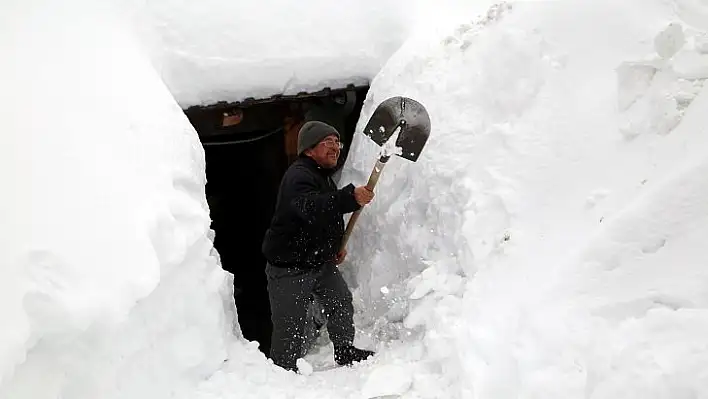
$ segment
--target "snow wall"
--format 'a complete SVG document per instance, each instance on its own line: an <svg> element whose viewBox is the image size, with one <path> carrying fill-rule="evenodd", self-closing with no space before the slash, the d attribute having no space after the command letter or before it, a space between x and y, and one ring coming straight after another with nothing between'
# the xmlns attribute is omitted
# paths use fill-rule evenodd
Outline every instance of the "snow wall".
<svg viewBox="0 0 708 399"><path fill-rule="evenodd" d="M376 105L391 95L407 95L423 103L431 114L433 131L418 163L393 158L377 185L377 199L363 212L349 248L348 277L357 283L358 308L374 310L360 320L380 340L402 339L409 363L400 366L411 375L409 397L494 398L700 398L708 392L708 251L704 243L708 233L708 90L704 84L708 76L708 8L705 3L685 1L590 1L505 3L491 8L487 16L450 29L447 36L411 39L375 78L358 127L360 132ZM342 180L365 183L380 149L358 133Z"/></svg>
<svg viewBox="0 0 708 399"><path fill-rule="evenodd" d="M425 36L409 41L376 78L361 119L360 130L376 104L390 95L410 95L427 105L435 128L422 158L414 165L395 158L386 168L374 203L362 215L350 248L350 263L344 267L355 289L360 331L372 331L371 340L380 350L371 376L409 397L702 398L708 386L706 251L702 245L707 233L706 89L707 9L691 1L570 1L494 7L488 17L452 28L446 38ZM92 2L9 1L0 18L0 43L6 61L0 64L3 91L0 121L6 140L0 160L3 188L0 291L4 328L0 329L0 398L272 397L310 393L309 397L360 397L367 369L341 370L300 378L269 368L254 348L233 340L230 283L212 254L204 192L203 156L198 139L148 59L166 76L158 55L144 56L115 13ZM342 180L365 182L378 150L358 134ZM186 103L202 101L197 86L184 97ZM210 376L195 396L189 387Z"/></svg>
<svg viewBox="0 0 708 399"><path fill-rule="evenodd" d="M371 78L407 35L402 29L434 6L425 2L395 14L392 3L351 3L337 12L329 3L313 0L299 8L277 2L233 5L202 1L201 7L177 1L146 2L127 1L112 9L111 2L74 0L57 4L43 0L7 0L0 15L0 47L5 61L0 66L2 132L6 139L0 159L3 188L2 204L0 306L5 323L0 332L0 398L124 398L189 396L191 386L213 374L229 357L243 378L231 392L264 388L258 374L281 378L280 370L269 368L255 346L233 338L235 327L229 276L221 271L210 239L208 210L204 198L204 156L196 135L178 106L218 100L238 100L247 95L269 95L307 87L318 88L352 78ZM438 18L455 18L454 3L466 7L461 0L447 0L449 7L436 11ZM327 43L331 30L342 32L334 43ZM280 21L273 31L263 28L268 21ZM298 17L289 29L286 17ZM357 35L360 30L370 32L363 38ZM298 51L282 52L287 47Z"/></svg>
<svg viewBox="0 0 708 399"><path fill-rule="evenodd" d="M0 313L3 317L0 339L0 399L28 399L165 398L212 374L226 358L226 343L232 339L231 282L218 265L209 236L210 221L204 193L204 154L194 130L140 49L116 10L101 7L103 2L12 1L4 3L0 19L0 46L4 58L0 66L0 128L4 137L0 165L3 187L0 238Z"/></svg>

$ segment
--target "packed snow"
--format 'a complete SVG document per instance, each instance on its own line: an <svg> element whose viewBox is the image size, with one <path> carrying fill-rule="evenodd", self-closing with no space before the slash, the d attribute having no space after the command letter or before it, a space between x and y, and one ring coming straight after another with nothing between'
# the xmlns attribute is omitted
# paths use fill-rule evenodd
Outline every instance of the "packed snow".
<svg viewBox="0 0 708 399"><path fill-rule="evenodd" d="M26 399L165 398L209 376L222 365L232 333L233 311L229 302L231 283L218 264L209 235L209 216L204 194L204 154L196 134L182 112L114 10L94 1L63 3L48 1L12 1L0 14L0 44L5 62L0 63L0 110L4 142L0 162L3 190L0 236L0 287L2 323L0 330L0 399Z"/></svg>
<svg viewBox="0 0 708 399"><path fill-rule="evenodd" d="M447 21L454 21L491 0L411 0L404 3L397 0L307 0L299 1L267 0L231 2L222 0L185 1L177 0L135 2L134 11L139 29L150 49L151 57L173 95L181 106L203 105L221 101L236 101L248 97L262 98L277 94L289 95L320 90L326 87L341 88L349 84L367 85L388 59L412 32L420 30L433 30Z"/></svg>
<svg viewBox="0 0 708 399"><path fill-rule="evenodd" d="M3 187L0 301L5 326L0 331L0 399L177 398L203 399L283 397L332 398L704 398L708 389L708 253L703 245L708 233L708 87L708 5L691 0L579 0L499 4L443 31L399 20L397 37L372 43L395 10L389 2L365 37L348 30L353 48L365 44L358 66L336 77L337 68L312 71L318 49L341 49L342 43L313 44L302 58L291 52L278 65L277 47L292 48L287 39L252 55L264 58L263 81L233 79L255 69L218 45L218 27L230 24L227 15L263 15L277 3L239 5L251 13L213 13L218 4L199 10L181 3L149 3L124 14L99 2L76 0L60 5L48 0L14 1L0 17L0 47L8 62L0 64L3 92L1 122L8 138L1 159ZM356 298L357 345L377 350L375 358L349 368L334 368L326 333L300 365L301 374L288 373L269 363L235 326L229 276L220 270L212 245L206 201L203 150L178 105L284 91L286 76L297 76L292 87L312 87L348 76L374 79L340 183L365 183L381 150L360 132L376 106L389 96L407 95L427 106L434 129L421 157L414 163L394 156L383 170L374 202L364 210L349 244L349 258L342 267ZM284 7L281 12L310 27L315 19L296 19L311 13L350 29L367 13L351 4L352 20L346 20L328 5L315 11ZM223 35L254 47L261 36L248 37L235 28ZM152 17L163 36L144 32Z"/></svg>
<svg viewBox="0 0 708 399"><path fill-rule="evenodd" d="M708 25L697 25L673 15L671 4L648 2L577 1L500 5L476 23L460 25L441 40L410 41L375 78L359 127L380 101L392 95L407 95L425 104L431 115L434 133L417 164L394 158L380 179L377 199L361 217L350 251L361 309L373 309L361 319L381 341L402 340L400 351L421 345L414 381L404 397L553 398L653 398L704 397L708 386L708 287L707 251L699 244L708 234L707 125L708 89L704 88L704 60L700 44ZM379 148L359 134L343 180L363 181Z"/></svg>

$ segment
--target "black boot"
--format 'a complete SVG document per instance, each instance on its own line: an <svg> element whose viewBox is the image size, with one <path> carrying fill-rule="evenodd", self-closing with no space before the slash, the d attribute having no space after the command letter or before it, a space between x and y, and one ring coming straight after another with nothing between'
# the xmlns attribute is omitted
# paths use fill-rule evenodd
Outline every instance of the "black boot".
<svg viewBox="0 0 708 399"><path fill-rule="evenodd" d="M374 354L372 351L359 349L353 346L343 346L339 347L334 347L334 358L336 363L341 366L350 365L355 362L359 362L365 360Z"/></svg>

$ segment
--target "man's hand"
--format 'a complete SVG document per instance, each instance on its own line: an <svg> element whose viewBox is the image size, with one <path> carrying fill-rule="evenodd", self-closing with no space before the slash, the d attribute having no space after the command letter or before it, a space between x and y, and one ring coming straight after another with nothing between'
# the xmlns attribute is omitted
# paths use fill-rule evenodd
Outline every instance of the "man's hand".
<svg viewBox="0 0 708 399"><path fill-rule="evenodd" d="M367 205L373 200L374 196L374 192L365 186L361 186L354 189L354 196L357 203L361 206Z"/></svg>
<svg viewBox="0 0 708 399"><path fill-rule="evenodd" d="M348 252L344 249L337 253L336 260L335 260L337 265L339 265L345 260L347 253Z"/></svg>

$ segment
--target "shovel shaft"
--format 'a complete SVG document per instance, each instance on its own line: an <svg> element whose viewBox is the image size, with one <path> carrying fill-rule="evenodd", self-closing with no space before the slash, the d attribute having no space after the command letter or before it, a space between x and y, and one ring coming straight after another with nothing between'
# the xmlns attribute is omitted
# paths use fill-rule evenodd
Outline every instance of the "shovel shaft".
<svg viewBox="0 0 708 399"><path fill-rule="evenodd" d="M375 166L372 171L366 186L369 190L373 190L378 182L380 176L382 171L390 157L388 156L382 156L377 162Z"/></svg>
<svg viewBox="0 0 708 399"><path fill-rule="evenodd" d="M372 171L366 186L369 190L373 190L378 182L380 176L382 171L390 157L388 156L382 156L377 162ZM363 208L361 208L353 213L348 222L341 244L340 251L345 249L349 238L353 230L355 224L359 217Z"/></svg>

